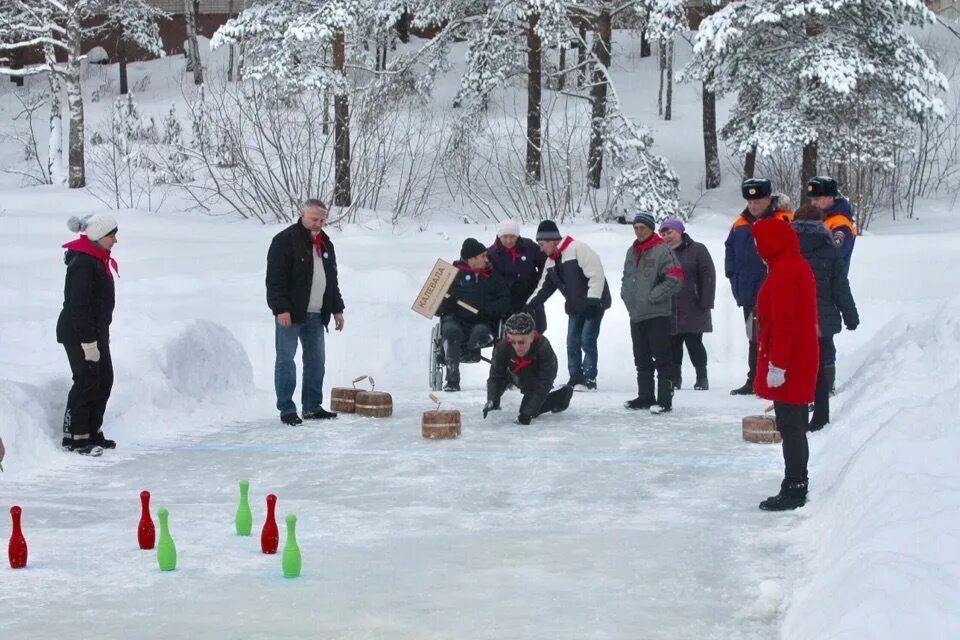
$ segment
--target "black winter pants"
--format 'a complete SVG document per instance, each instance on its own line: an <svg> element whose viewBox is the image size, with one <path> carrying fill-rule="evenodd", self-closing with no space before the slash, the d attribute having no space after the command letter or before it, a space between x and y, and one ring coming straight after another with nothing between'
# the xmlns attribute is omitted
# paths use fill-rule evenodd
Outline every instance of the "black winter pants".
<svg viewBox="0 0 960 640"><path fill-rule="evenodd" d="M474 350L489 345L493 340L493 333L491 327L485 323L468 324L452 316L442 317L441 324L441 330L447 374L446 379L448 383L459 385L460 377L459 367L463 349Z"/></svg>
<svg viewBox="0 0 960 640"><path fill-rule="evenodd" d="M657 377L661 384L668 380L672 382L672 373L673 363L671 355L671 319L667 317L657 317L637 322L631 322L631 334L634 359L637 372L638 396L645 399L654 399L654 369L657 373Z"/></svg>
<svg viewBox="0 0 960 640"><path fill-rule="evenodd" d="M707 367L707 352L703 342L703 333L683 333L672 335L672 359L675 367L678 371L683 363L684 344L689 352L691 362L695 368Z"/></svg>
<svg viewBox="0 0 960 640"><path fill-rule="evenodd" d="M807 438L808 417L808 405L804 404L799 405L776 402L774 404L777 428L782 438L782 449L785 466L784 480L789 483L806 483L808 479L807 469L809 454Z"/></svg>
<svg viewBox="0 0 960 640"><path fill-rule="evenodd" d="M756 323L754 322L752 327L749 328L750 333L748 357L748 382L752 385L756 375L757 351L757 341L759 337L756 330ZM744 322L750 320L755 307L754 305L743 306Z"/></svg>
<svg viewBox="0 0 960 640"><path fill-rule="evenodd" d="M98 363L85 361L84 352L79 343L63 344L72 371L73 385L69 391L63 423L62 446L83 447L101 431L106 407L112 390L114 376L109 341L101 341L97 344L101 355Z"/></svg>

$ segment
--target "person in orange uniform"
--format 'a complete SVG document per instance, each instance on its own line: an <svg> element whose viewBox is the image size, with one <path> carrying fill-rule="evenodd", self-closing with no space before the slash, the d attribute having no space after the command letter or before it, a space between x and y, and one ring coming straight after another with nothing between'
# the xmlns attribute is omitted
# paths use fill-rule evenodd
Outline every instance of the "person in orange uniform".
<svg viewBox="0 0 960 640"><path fill-rule="evenodd" d="M806 188L810 203L820 209L823 213L824 224L828 229L839 252L843 261L845 274L849 273L852 254L857 235L856 226L852 207L847 199L840 196L837 182L834 178L826 176L817 176L810 180Z"/></svg>

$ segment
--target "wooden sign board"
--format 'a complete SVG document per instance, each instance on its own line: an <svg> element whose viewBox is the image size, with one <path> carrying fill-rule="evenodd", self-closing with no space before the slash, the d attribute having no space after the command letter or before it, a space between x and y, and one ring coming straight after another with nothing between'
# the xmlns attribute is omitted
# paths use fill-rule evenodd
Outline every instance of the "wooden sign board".
<svg viewBox="0 0 960 640"><path fill-rule="evenodd" d="M458 270L451 264L439 258L435 264L411 308L419 314L429 319L434 317L438 308L448 293L455 280Z"/></svg>

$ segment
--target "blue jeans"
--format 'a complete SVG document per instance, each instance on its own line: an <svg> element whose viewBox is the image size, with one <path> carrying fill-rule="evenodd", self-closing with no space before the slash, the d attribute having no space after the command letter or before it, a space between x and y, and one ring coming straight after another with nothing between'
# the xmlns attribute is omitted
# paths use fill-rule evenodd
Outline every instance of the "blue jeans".
<svg viewBox="0 0 960 640"><path fill-rule="evenodd" d="M303 347L303 380L301 396L302 409L305 413L317 410L321 406L323 398L323 383L325 371L325 330L319 313L308 313L306 321L300 324L295 324L285 328L276 323L275 389L277 398L277 408L282 416L297 412L293 397L297 382L297 373L294 358L300 341Z"/></svg>
<svg viewBox="0 0 960 640"><path fill-rule="evenodd" d="M598 355L597 344L603 313L602 311L597 317L590 318L580 315L570 315L568 323L567 348L568 366L570 377L578 379L582 377L591 380L595 380L597 376L597 367Z"/></svg>

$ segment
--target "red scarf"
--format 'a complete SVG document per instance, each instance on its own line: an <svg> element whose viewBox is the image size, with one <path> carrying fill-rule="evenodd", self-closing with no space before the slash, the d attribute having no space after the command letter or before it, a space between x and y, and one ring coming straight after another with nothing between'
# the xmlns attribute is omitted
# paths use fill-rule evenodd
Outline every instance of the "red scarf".
<svg viewBox="0 0 960 640"><path fill-rule="evenodd" d="M513 365L513 372L516 376L524 369L532 365L534 360L517 356L511 357L511 362ZM534 330L533 337L534 343L539 342L540 336L538 332Z"/></svg>
<svg viewBox="0 0 960 640"><path fill-rule="evenodd" d="M664 240L658 235L654 233L646 241L640 242L639 240L635 240L633 244L633 248L635 255L635 265L637 265L642 256L642 254L656 246L664 243Z"/></svg>
<svg viewBox="0 0 960 640"><path fill-rule="evenodd" d="M117 261L111 257L110 252L104 249L99 245L90 240L86 235L81 235L80 237L63 245L62 248L91 256L101 261L108 276L113 278L114 272L118 278L119 276Z"/></svg>
<svg viewBox="0 0 960 640"><path fill-rule="evenodd" d="M327 250L327 246L326 242L323 237L323 232L316 234L316 236L312 236L311 241L315 249L317 257L323 257L323 253Z"/></svg>
<svg viewBox="0 0 960 640"><path fill-rule="evenodd" d="M567 236L559 246L549 257L551 259L558 264L563 253L569 246L573 242L573 238L571 236Z"/></svg>
<svg viewBox="0 0 960 640"><path fill-rule="evenodd" d="M468 273L476 275L479 278L489 278L491 274L490 269L476 269L472 268L465 263L459 263L455 266L457 266L459 270Z"/></svg>

